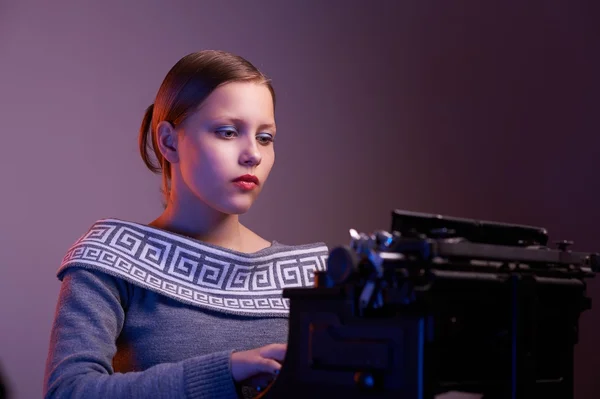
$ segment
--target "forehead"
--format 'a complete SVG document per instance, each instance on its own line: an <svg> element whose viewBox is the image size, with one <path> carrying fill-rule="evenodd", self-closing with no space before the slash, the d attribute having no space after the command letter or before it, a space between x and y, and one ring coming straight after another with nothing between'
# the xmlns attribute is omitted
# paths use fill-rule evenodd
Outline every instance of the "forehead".
<svg viewBox="0 0 600 399"><path fill-rule="evenodd" d="M268 88L265 84L250 82L232 82L223 85L214 90L205 100L198 109L198 113L200 117L216 117L222 115L241 119L258 120L261 122L273 122L274 118L274 109L272 96Z"/></svg>

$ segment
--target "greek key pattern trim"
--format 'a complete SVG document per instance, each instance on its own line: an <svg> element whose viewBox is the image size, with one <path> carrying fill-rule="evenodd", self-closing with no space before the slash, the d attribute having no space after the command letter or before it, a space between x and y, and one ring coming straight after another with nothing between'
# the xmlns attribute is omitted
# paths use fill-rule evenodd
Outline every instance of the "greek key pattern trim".
<svg viewBox="0 0 600 399"><path fill-rule="evenodd" d="M250 254L244 254L205 244L180 236L139 224L112 219L105 219L94 224L67 252L63 259L58 272L59 277L68 267L87 267L120 277L131 283L186 303L213 310L242 315L287 315L289 311L289 299L281 297L282 289L292 287L310 287L314 285L314 272L325 271L328 253L327 247L321 243L298 246L283 246Z"/></svg>

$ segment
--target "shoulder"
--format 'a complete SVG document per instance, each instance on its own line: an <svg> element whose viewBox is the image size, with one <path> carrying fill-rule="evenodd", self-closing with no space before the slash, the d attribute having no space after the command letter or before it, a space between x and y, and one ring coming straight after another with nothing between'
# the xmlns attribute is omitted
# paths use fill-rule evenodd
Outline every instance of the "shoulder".
<svg viewBox="0 0 600 399"><path fill-rule="evenodd" d="M79 232L75 241L70 244L63 259L63 262L75 252L83 251L86 248L84 243L96 243L100 244L109 242L109 239L113 234L117 230L121 227L123 228L127 227L127 224L133 224L130 222L124 221L117 219L105 218L103 219L98 219L89 224L87 228Z"/></svg>
<svg viewBox="0 0 600 399"><path fill-rule="evenodd" d="M75 268L79 269L84 266L97 272L106 272L106 264L115 263L118 259L113 249L115 240L121 240L127 237L134 238L136 234L134 229L135 223L109 218L103 219L98 219L88 225L86 229L78 233L78 238L72 242L65 252L61 260L57 273L58 278L62 280L67 269Z"/></svg>
<svg viewBox="0 0 600 399"><path fill-rule="evenodd" d="M272 241L270 246L255 254L257 255L266 256L274 256L280 259L288 259L301 262L318 263L325 267L329 254L329 250L327 246L324 242L311 242L299 244L285 244L278 241Z"/></svg>
<svg viewBox="0 0 600 399"><path fill-rule="evenodd" d="M261 253L268 252L272 253L277 252L293 251L308 252L328 252L328 246L323 242L317 242L319 241L296 244L285 244L276 240L269 241L248 228L244 226L244 232L249 240L256 249L256 253Z"/></svg>
<svg viewBox="0 0 600 399"><path fill-rule="evenodd" d="M102 219L97 219L88 224L86 228L80 231L78 237L72 245L72 247L85 240L93 239L101 241L106 239L111 233L120 228L138 229L144 225L142 225L131 221L114 218L100 218Z"/></svg>
<svg viewBox="0 0 600 399"><path fill-rule="evenodd" d="M107 273L106 271L93 268L81 267L71 267L62 269L57 273L62 286L61 290L72 294L79 293L85 297L95 293L105 298L113 297L120 302L124 302L129 296L131 288L129 283L113 273Z"/></svg>
<svg viewBox="0 0 600 399"><path fill-rule="evenodd" d="M271 248L276 248L282 250L296 250L323 251L328 252L329 250L327 244L323 242L317 242L319 241L294 244L289 244L283 243L275 240L271 242Z"/></svg>

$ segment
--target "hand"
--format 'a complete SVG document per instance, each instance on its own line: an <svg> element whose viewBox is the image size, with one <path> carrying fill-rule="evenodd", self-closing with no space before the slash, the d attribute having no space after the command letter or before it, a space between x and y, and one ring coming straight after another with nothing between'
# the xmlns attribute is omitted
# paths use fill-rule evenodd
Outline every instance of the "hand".
<svg viewBox="0 0 600 399"><path fill-rule="evenodd" d="M287 344L271 344L262 347L250 350L237 352L233 352L231 356L231 364L233 377L236 383L261 374L267 374L275 376L281 368L281 364L285 356Z"/></svg>

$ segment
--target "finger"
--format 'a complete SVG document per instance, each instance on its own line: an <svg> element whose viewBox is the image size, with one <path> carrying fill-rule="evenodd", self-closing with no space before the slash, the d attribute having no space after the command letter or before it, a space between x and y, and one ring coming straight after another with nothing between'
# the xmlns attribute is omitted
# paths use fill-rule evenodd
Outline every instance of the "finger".
<svg viewBox="0 0 600 399"><path fill-rule="evenodd" d="M281 368L281 364L275 360L267 358L262 358L260 362L258 364L259 368L258 373L265 373L269 374L274 375L278 374Z"/></svg>
<svg viewBox="0 0 600 399"><path fill-rule="evenodd" d="M283 363L287 348L287 344L272 344L265 347L260 351L260 355L265 358L273 359Z"/></svg>

